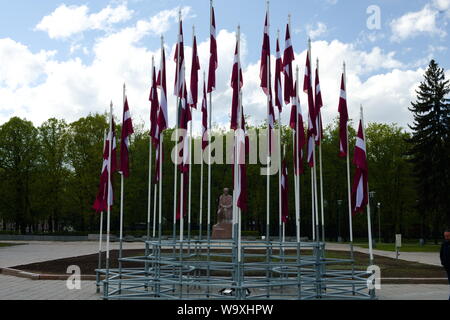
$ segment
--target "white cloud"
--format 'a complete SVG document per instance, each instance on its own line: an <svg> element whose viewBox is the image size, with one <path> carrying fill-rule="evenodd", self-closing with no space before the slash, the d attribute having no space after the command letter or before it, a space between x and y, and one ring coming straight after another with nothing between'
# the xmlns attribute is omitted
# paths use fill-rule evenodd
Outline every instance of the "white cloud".
<svg viewBox="0 0 450 320"><path fill-rule="evenodd" d="M431 5L427 4L420 11L410 12L392 21L390 25L391 26L392 34L391 40L398 42L410 38L412 38L420 34L436 35L442 37L446 36L446 31L440 28L437 21L438 15L439 12ZM441 0L442 5L448 1Z"/></svg>
<svg viewBox="0 0 450 320"><path fill-rule="evenodd" d="M64 39L87 30L105 30L109 28L114 24L127 21L132 17L133 11L128 9L126 5L122 4L113 8L109 5L97 13L89 14L89 9L86 5L76 6L77 5L69 6L62 4L54 11L51 14L44 17L35 28L35 30L47 32L50 38L55 39Z"/></svg>
<svg viewBox="0 0 450 320"><path fill-rule="evenodd" d="M313 25L308 25L306 29L307 29L307 33L308 35L311 39L315 39L326 33L328 30L327 25L322 22L317 22L315 29Z"/></svg>
<svg viewBox="0 0 450 320"><path fill-rule="evenodd" d="M126 81L132 116L135 121L148 124L150 75L151 57L155 56L156 67L159 67L159 48L147 49L140 41L145 37L173 27L176 22L176 8L146 20L137 21L134 25L98 38L90 49L93 59L88 65L77 58L57 62L52 52L31 52L29 48L10 39L0 40L0 58L11 63L0 65L0 81L6 85L0 90L0 124L13 116L25 117L38 125L51 117L64 118L69 122L93 112L105 112L111 99L116 105L115 115L120 117L122 95L122 84ZM396 122L404 126L412 119L407 109L410 101L414 99L414 89L422 78L423 70L419 68L407 70L405 65L396 59L395 52L385 52L377 46L367 51L358 49L355 45L334 41L316 41L312 43L313 59L320 58L322 91L325 104L324 120L327 124L337 116L337 109L342 61L347 60L350 117L357 118L360 104L365 104L367 121ZM228 129L231 100L230 80L235 43L235 33L221 29L218 33L219 52L218 87L214 94L213 121ZM244 106L246 114L250 115L252 124L260 123L266 119L266 99L260 87L259 62L250 61L247 65L247 38L243 33L242 50L242 59L244 63ZM168 39L167 62L169 105L169 115L176 115L176 102L173 92L174 64L173 59L175 39ZM209 54L209 38L199 40L199 53L202 72L207 70ZM300 67L300 82L302 82L306 51L296 53L296 62ZM187 70L190 69L191 55L190 40L186 40L186 52ZM194 130L198 130L200 123L200 112L194 112ZM286 123L291 111L286 108L282 119ZM305 97L302 92L303 111L306 112ZM190 8L186 7L183 11L185 15L190 15ZM152 26L156 24L162 27L156 32ZM174 125L176 119L172 116L169 124ZM88 49L77 47L73 50Z"/></svg>
<svg viewBox="0 0 450 320"><path fill-rule="evenodd" d="M434 0L433 2L433 6L439 10L441 11L445 11L450 9L450 0Z"/></svg>

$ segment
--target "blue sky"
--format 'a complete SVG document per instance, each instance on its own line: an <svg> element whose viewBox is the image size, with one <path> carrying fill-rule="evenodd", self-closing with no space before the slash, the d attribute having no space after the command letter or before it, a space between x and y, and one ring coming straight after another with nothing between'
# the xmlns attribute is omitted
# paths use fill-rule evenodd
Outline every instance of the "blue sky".
<svg viewBox="0 0 450 320"><path fill-rule="evenodd" d="M159 33L164 34L170 52L176 39L176 8L183 8L188 61L190 61L191 29L195 24L199 43L202 68L206 69L209 28L209 1L155 0L97 0L93 1L59 0L18 0L3 3L0 12L0 53L3 63L0 70L0 123L7 121L12 115L30 119L38 125L50 117L63 118L70 122L91 112L104 112L110 99L116 102L120 101L121 83L126 82L129 89L128 93L134 117L145 124L148 117L148 89L150 82L149 72L152 55L159 66ZM313 39L313 57L321 60L322 89L326 106L325 121L331 121L336 115L339 83L342 61L347 59L350 115L357 118L359 104L365 104L368 121L394 122L404 126L412 119L407 109L430 58L435 58L446 71L450 69L447 47L450 17L450 0L375 0L369 1L345 0L321 0L313 1L281 0L271 2L271 20L272 48L275 48L276 29L280 29L283 40L288 13L292 14L293 43L302 75L308 35ZM244 102L247 112L255 123L262 122L265 116L264 95L258 87L258 69L266 1L215 0L219 46L219 86L215 99L215 123L226 126L228 120L230 91L228 87L236 27L239 22L243 31L245 74ZM367 13L368 7L374 5L380 10L380 28L369 30L367 23L374 11ZM172 98L170 108L176 108ZM170 89L173 76L169 74ZM284 112L283 119L288 117L289 112ZM171 70L173 61L167 61ZM118 107L115 114L121 114Z"/></svg>

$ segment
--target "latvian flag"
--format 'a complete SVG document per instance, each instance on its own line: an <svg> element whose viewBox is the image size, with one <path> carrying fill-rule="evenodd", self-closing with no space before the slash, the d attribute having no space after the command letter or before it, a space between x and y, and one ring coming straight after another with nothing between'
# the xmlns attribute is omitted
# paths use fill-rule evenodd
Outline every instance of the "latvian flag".
<svg viewBox="0 0 450 320"><path fill-rule="evenodd" d="M352 204L353 214L362 212L367 205L369 196L368 193L368 168L367 161L366 146L364 134L362 121L360 121L358 133L356 140L356 143L354 155L354 163L356 166L356 170L352 192Z"/></svg>

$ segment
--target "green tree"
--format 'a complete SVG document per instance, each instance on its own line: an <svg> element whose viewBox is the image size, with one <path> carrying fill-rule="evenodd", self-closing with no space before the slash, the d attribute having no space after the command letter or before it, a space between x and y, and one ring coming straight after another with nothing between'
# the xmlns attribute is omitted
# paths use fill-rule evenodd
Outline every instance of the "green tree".
<svg viewBox="0 0 450 320"><path fill-rule="evenodd" d="M15 117L0 127L0 185L0 212L7 221L15 222L15 230L25 234L28 223L31 221L32 212L31 199L30 197L32 181L34 177L36 169L36 161L38 154L38 132L31 122Z"/></svg>
<svg viewBox="0 0 450 320"><path fill-rule="evenodd" d="M450 91L449 81L445 79L444 70L432 59L417 92L417 101L411 103L410 111L414 114L414 124L409 127L413 130L413 137L408 140L412 146L410 154L414 165L414 172L417 182L417 189L418 197L417 206L422 218L423 230L428 223L431 228L431 234L436 240L439 236L440 228L449 223L450 213L450 199L448 192L450 185L450 157L448 145L449 137L450 101L447 97Z"/></svg>

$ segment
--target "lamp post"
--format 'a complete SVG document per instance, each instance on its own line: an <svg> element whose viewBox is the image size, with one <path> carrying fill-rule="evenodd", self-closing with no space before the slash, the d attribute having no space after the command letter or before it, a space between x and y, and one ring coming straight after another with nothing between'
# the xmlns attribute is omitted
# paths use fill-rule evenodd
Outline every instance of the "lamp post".
<svg viewBox="0 0 450 320"><path fill-rule="evenodd" d="M376 191L370 191L369 194L369 201L371 201L371 199L373 204L373 198L374 199L376 195ZM374 247L376 247L376 243L377 242L373 241ZM371 222L372 224L372 221Z"/></svg>
<svg viewBox="0 0 450 320"><path fill-rule="evenodd" d="M381 203L379 202L377 203L378 215L378 233L379 243L381 243Z"/></svg>
<svg viewBox="0 0 450 320"><path fill-rule="evenodd" d="M340 242L341 242L340 229L340 209L342 205L343 201L344 200L337 200L338 205L337 216L337 241Z"/></svg>

